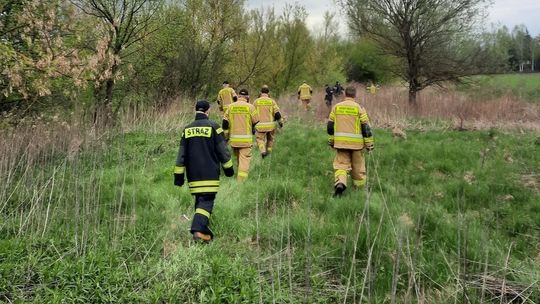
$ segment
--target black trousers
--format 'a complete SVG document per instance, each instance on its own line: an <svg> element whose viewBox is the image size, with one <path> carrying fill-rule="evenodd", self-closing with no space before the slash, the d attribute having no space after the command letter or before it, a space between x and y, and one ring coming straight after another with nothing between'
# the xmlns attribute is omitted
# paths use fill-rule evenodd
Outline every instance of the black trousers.
<svg viewBox="0 0 540 304"><path fill-rule="evenodd" d="M203 193L201 194L195 194L195 214L193 218L191 229L191 233L200 232L211 235L213 238L213 234L209 227L210 216L212 212L216 193Z"/></svg>

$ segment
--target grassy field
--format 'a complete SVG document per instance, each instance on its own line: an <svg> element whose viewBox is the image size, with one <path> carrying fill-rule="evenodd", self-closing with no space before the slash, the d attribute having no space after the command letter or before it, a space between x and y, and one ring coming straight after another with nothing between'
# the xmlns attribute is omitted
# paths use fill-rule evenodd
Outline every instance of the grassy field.
<svg viewBox="0 0 540 304"><path fill-rule="evenodd" d="M504 95L511 94L518 98L534 102L540 102L540 73L534 74L512 74L490 75L477 76L469 78L466 84L460 86L461 89L474 95L499 97Z"/></svg>
<svg viewBox="0 0 540 304"><path fill-rule="evenodd" d="M263 161L255 152L249 181L243 185L226 178L218 196L213 218L213 229L218 238L211 244L204 246L191 244L188 230L194 202L186 189L172 186L172 171L177 150L180 125L166 128L150 128L145 125L114 133L85 146L78 154L53 146L33 155L27 146L3 158L0 167L0 302L99 303L387 303L492 303L493 299L500 303L523 298L529 303L540 303L540 200L539 187L540 165L540 137L538 133L489 131L462 132L452 131L407 131L408 139L394 139L389 131L376 130L376 151L368 157L369 191L350 191L341 199L331 198L333 179L332 164L333 152L327 145L322 123L292 120L278 136L275 153Z"/></svg>

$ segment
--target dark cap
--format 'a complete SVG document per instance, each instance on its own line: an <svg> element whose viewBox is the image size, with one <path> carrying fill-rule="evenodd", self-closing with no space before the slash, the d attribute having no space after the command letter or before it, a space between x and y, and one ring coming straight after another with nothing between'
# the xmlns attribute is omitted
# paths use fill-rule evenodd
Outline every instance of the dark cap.
<svg viewBox="0 0 540 304"><path fill-rule="evenodd" d="M242 89L239 91L239 95L244 96L249 96L249 94L247 90L248 89Z"/></svg>
<svg viewBox="0 0 540 304"><path fill-rule="evenodd" d="M224 84L228 84L230 83L226 80L222 83Z"/></svg>
<svg viewBox="0 0 540 304"><path fill-rule="evenodd" d="M208 101L204 100L199 100L201 101L197 101L196 106L196 111L205 112L210 108L210 105Z"/></svg>

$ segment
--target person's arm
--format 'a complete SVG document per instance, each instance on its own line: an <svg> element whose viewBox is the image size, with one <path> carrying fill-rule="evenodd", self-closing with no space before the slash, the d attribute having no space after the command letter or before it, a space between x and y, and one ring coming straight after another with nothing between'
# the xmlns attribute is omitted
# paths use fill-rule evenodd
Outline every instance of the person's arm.
<svg viewBox="0 0 540 304"><path fill-rule="evenodd" d="M224 115L222 123L223 135L224 139L227 141L229 140L230 130L229 131L230 126L229 121L229 116L230 106L226 111Z"/></svg>
<svg viewBox="0 0 540 304"><path fill-rule="evenodd" d="M185 155L186 141L184 135L184 133L182 133L182 137L181 139L178 153L175 167L174 172L174 185L181 187L184 183L185 165Z"/></svg>
<svg viewBox="0 0 540 304"><path fill-rule="evenodd" d="M257 123L258 123L260 119L259 118L259 113L256 107L253 106L251 111L251 115L252 129L253 134L255 131L255 127Z"/></svg>
<svg viewBox="0 0 540 304"><path fill-rule="evenodd" d="M312 88L309 86L310 94L314 93L313 92Z"/></svg>
<svg viewBox="0 0 540 304"><path fill-rule="evenodd" d="M222 165L223 170L226 176L229 177L233 176L234 174L233 164L228 148L227 148L225 139L222 135L224 131L218 127L215 131L216 135L214 137L214 145L216 150L216 154L218 157L218 159Z"/></svg>
<svg viewBox="0 0 540 304"><path fill-rule="evenodd" d="M332 148L334 144L334 139L335 115L335 107L332 109L328 119L327 126L327 133L329 136L328 143Z"/></svg>
<svg viewBox="0 0 540 304"><path fill-rule="evenodd" d="M281 129L283 126L282 116L281 115L280 110L276 102L274 100L273 104L274 120L274 122L275 120L278 124Z"/></svg>
<svg viewBox="0 0 540 304"><path fill-rule="evenodd" d="M374 149L374 141L372 131L369 123L369 119L366 111L362 108L360 112L360 118L362 135L364 139L364 146L365 144L367 150L370 151Z"/></svg>

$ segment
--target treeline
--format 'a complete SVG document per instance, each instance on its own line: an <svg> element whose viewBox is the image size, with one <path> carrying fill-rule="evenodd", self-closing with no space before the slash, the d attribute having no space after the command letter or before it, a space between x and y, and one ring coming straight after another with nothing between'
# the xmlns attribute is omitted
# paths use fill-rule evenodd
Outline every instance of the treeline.
<svg viewBox="0 0 540 304"><path fill-rule="evenodd" d="M540 71L540 35L533 37L530 33L525 25L518 25L511 30L506 26L494 27L489 31L482 34L481 40L490 50L488 59L490 60L491 68L493 72L536 72Z"/></svg>
<svg viewBox="0 0 540 304"><path fill-rule="evenodd" d="M325 14L323 23L317 31L310 31L306 23L308 12L301 5L287 5L278 13L272 9L248 10L245 0L187 0L175 1L152 0L0 0L0 117L4 123L7 117L19 118L47 113L81 112L87 120L102 124L113 124L120 110L132 107L150 107L163 108L182 97L215 99L217 90L225 79L235 86L256 90L263 84L271 85L273 95L294 91L303 79L315 87L340 81L383 82L400 78L410 83L413 93L432 83L453 79L462 74L537 70L539 38L532 38L524 26L510 30L504 27L472 37L459 37L464 18L433 27L434 21L452 7L451 2L435 7L418 3L418 18L413 15L407 19L412 28L427 29L426 35L413 32L399 33L402 28L373 24L377 20L356 12L376 12L380 3L376 1L369 2L369 9L364 9L366 2L349 0L349 6L359 10L347 12L351 35L340 34L337 17L330 13ZM425 39L405 51L408 41L398 39L411 36ZM458 66L456 61L447 61L453 56L457 58L479 58L483 60L465 60ZM410 53L415 59L412 71L406 64ZM464 66L478 65L474 69L460 70ZM383 44L396 38L395 46ZM401 13L394 16L399 25ZM433 19L421 18L431 13ZM438 33L451 33L443 38ZM458 38L454 44L446 42Z"/></svg>
<svg viewBox="0 0 540 304"><path fill-rule="evenodd" d="M343 60L338 51L339 41L338 25L334 16L327 13L323 28L317 33L310 32L306 24L307 12L301 5L287 5L279 15L272 9L248 10L244 0L185 0L181 1L147 0L126 0L120 1L98 0L3 0L0 5L0 60L3 72L0 78L0 113L23 116L44 112L82 110L96 123L112 123L120 110L127 107L149 106L162 107L179 97L215 99L217 90L225 79L237 86L258 89L263 84L270 84L275 94L294 89L304 79L315 85L338 81L345 81Z"/></svg>

